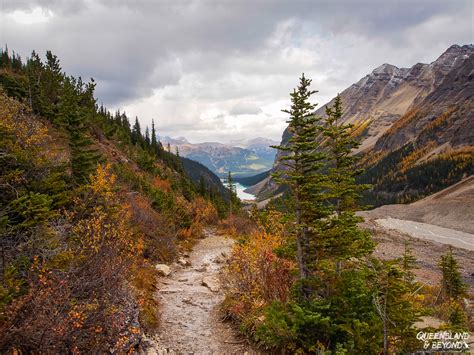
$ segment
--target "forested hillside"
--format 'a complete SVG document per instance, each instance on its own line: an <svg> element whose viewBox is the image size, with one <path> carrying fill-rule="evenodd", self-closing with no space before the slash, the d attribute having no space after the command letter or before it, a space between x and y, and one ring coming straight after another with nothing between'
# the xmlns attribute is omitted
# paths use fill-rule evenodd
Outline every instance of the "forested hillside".
<svg viewBox="0 0 474 355"><path fill-rule="evenodd" d="M140 333L158 326L157 302L154 297L156 278L155 263L173 260L178 250L189 247L202 233L203 226L216 220L228 208L222 197L226 192L217 177L197 163L192 163L164 150L157 138L154 127L141 129L138 119L131 123L125 113L110 113L105 107L97 105L94 95L95 81L86 82L63 73L58 58L48 51L44 62L35 51L26 62L5 50L0 53L0 269L2 281L0 288L0 351L38 351L50 353L126 352L137 345Z"/></svg>

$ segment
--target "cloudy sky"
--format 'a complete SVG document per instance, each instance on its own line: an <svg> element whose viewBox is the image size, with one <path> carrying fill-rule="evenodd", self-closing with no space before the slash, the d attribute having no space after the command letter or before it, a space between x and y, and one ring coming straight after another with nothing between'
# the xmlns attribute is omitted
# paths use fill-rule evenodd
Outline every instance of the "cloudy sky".
<svg viewBox="0 0 474 355"><path fill-rule="evenodd" d="M192 142L211 141L225 141L261 136L278 140L285 126L286 116L279 111L288 105L290 93L302 71L313 80L313 87L319 91L314 100L323 105L339 92L385 62L400 66L410 66L418 62L432 62L451 44L473 43L473 0L416 1L376 0L251 1L227 0L214 1L168 0L0 0L0 42L26 57L34 49L43 55L48 48L60 58L63 68L67 73L97 80L97 99L111 109L125 110L130 116L138 116L143 125L149 124L154 117L160 135L185 136Z"/></svg>

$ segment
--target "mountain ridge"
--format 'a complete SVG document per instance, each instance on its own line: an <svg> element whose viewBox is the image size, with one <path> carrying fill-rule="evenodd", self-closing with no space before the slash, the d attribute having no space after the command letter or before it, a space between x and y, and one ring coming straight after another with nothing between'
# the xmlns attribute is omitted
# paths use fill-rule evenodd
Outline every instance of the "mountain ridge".
<svg viewBox="0 0 474 355"><path fill-rule="evenodd" d="M389 163L383 158L398 150L405 149L389 169L395 175L397 169L414 169L419 163L425 163L444 155L452 154L459 156L462 150L470 150L474 144L474 120L472 106L474 87L472 80L472 69L474 61L474 45L452 45L434 61L429 64L418 63L409 68L399 68L391 64L384 63L340 93L344 111L341 121L354 125L354 134L360 138L361 145L357 151L362 157L364 168L372 169L369 174ZM454 180L445 176L438 178L445 181L439 184L438 188L445 187L448 182L453 183L472 171L472 160L468 156L465 170L457 173ZM259 194L267 196L276 186L269 177L264 184L259 183ZM369 177L367 173L361 179L368 183L380 183L381 175ZM318 116L325 117L325 107L334 103L333 99L328 103L318 108L314 113ZM394 197L394 191L389 191L390 198L383 198L384 202L400 202L401 195ZM278 151L272 171L284 169L277 161L285 153ZM283 132L281 145L286 145L291 136L288 128ZM404 194L412 188L408 186L398 188L397 194ZM418 195L414 190L408 193L408 200L416 199Z"/></svg>
<svg viewBox="0 0 474 355"><path fill-rule="evenodd" d="M180 155L184 157L198 162L205 166L220 177L225 177L230 170L234 175L243 177L255 175L267 171L272 167L276 152L277 151L269 146L278 143L266 138L259 137L246 140L243 139L234 141L230 143L211 142L191 143L182 137L176 139L168 137L161 137L162 144L165 146L169 143L172 151L178 150Z"/></svg>

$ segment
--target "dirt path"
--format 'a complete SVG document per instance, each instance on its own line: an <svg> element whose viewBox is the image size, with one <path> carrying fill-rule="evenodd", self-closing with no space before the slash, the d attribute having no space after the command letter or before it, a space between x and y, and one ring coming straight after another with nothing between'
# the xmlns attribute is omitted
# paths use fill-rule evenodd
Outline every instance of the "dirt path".
<svg viewBox="0 0 474 355"><path fill-rule="evenodd" d="M250 350L246 340L238 335L230 325L222 322L219 316L218 307L224 296L219 290L218 277L219 270L234 241L231 239L211 231L206 231L206 237L198 242L194 247L188 258L190 265L186 266L177 265L173 266L171 275L162 279L159 288L159 297L161 305L161 325L159 334L148 344L152 345L144 352L148 354L257 354Z"/></svg>

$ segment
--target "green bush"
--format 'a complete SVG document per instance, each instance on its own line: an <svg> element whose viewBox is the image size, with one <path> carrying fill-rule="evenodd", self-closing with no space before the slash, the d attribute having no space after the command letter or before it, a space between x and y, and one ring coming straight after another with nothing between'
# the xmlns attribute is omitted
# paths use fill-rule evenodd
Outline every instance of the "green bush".
<svg viewBox="0 0 474 355"><path fill-rule="evenodd" d="M323 315L324 311L327 311L328 305L315 301L302 304L293 303L283 304L279 302L275 302L269 306L264 315L264 319L256 328L254 336L255 340L268 348L284 348L289 350L301 352L301 351L308 352L324 350L320 340L328 337L331 328L330 323L331 321L329 317Z"/></svg>

